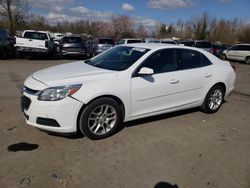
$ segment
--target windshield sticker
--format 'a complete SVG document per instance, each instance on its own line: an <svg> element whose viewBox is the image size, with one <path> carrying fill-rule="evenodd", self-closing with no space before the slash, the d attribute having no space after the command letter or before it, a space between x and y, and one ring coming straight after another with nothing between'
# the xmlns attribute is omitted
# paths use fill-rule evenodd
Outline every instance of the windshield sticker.
<svg viewBox="0 0 250 188"><path fill-rule="evenodd" d="M145 52L147 50L144 48L133 48L132 50L138 51L141 52Z"/></svg>

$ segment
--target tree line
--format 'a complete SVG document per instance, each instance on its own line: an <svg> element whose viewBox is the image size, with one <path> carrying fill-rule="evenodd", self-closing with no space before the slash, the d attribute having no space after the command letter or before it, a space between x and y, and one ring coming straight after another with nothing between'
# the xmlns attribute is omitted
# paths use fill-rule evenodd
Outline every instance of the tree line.
<svg viewBox="0 0 250 188"><path fill-rule="evenodd" d="M155 27L149 30L141 24L138 25L131 17L122 15L113 17L109 22L82 20L71 22L67 21L67 20L51 24L43 16L31 15L32 14L27 0L0 0L0 27L8 29L12 36L16 35L18 31L29 29L38 30L44 30L63 33L70 32L77 34L85 33L94 37L103 36L109 36L116 40L123 38L133 37L144 38L148 37L163 38L177 37L182 40L193 39L208 40L214 42L219 42L229 44L240 43L250 43L250 24L245 24L240 20L236 18L232 20L224 19L218 19L204 12L201 16L192 17L185 22L180 19L174 23L168 25L161 23L156 23Z"/></svg>

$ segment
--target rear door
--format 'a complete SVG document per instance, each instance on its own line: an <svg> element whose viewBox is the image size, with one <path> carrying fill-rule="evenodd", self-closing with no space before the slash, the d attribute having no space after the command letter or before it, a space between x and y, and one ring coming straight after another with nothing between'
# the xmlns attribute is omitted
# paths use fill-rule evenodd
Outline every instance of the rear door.
<svg viewBox="0 0 250 188"><path fill-rule="evenodd" d="M176 72L178 72L178 76L180 81L179 85L180 91L179 96L182 103L182 105L189 106L195 106L200 103L204 99L206 92L210 86L213 79L213 68L212 64L208 58L206 56L199 52L195 50L185 49L178 49L177 52L177 63Z"/></svg>

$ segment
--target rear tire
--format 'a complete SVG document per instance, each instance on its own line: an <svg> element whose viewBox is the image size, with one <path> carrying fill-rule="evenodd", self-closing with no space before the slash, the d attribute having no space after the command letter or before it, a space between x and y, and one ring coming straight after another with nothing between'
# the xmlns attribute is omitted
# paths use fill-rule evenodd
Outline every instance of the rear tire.
<svg viewBox="0 0 250 188"><path fill-rule="evenodd" d="M203 103L201 107L201 110L204 112L209 114L217 112L221 106L223 102L225 93L224 88L219 85L215 85L209 90Z"/></svg>
<svg viewBox="0 0 250 188"><path fill-rule="evenodd" d="M1 55L2 59L5 59L3 60L7 59L8 54L7 56L7 50L5 49L3 49Z"/></svg>
<svg viewBox="0 0 250 188"><path fill-rule="evenodd" d="M250 57L246 57L245 63L248 64L250 64Z"/></svg>
<svg viewBox="0 0 250 188"><path fill-rule="evenodd" d="M223 60L227 60L227 58L225 54L222 54L222 58Z"/></svg>
<svg viewBox="0 0 250 188"><path fill-rule="evenodd" d="M122 112L120 107L118 103L114 100L110 98L100 98L90 103L83 111L80 116L79 127L80 131L90 139L94 140L107 138L108 137L114 134L119 130L120 124L122 120Z"/></svg>

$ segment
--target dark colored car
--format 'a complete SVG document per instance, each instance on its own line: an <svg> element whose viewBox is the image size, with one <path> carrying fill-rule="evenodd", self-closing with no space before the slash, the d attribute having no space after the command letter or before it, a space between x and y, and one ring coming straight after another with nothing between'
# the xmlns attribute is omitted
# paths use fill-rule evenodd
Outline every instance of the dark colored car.
<svg viewBox="0 0 250 188"><path fill-rule="evenodd" d="M86 56L87 53L85 52L87 51L85 43L82 39L81 37L70 36L68 37L63 37L60 42L60 54L63 56Z"/></svg>
<svg viewBox="0 0 250 188"><path fill-rule="evenodd" d="M113 39L109 38L98 38L94 40L94 44L93 53L94 56L103 52L115 46L115 41L114 43Z"/></svg>
<svg viewBox="0 0 250 188"><path fill-rule="evenodd" d="M212 44L212 53L216 56L220 58L222 58L222 55L223 51L228 49L232 46L231 45L223 44Z"/></svg>
<svg viewBox="0 0 250 188"><path fill-rule="evenodd" d="M8 57L13 56L14 56L15 52L14 44L14 40L10 37L8 32L4 30L0 30L0 58L5 59Z"/></svg>

